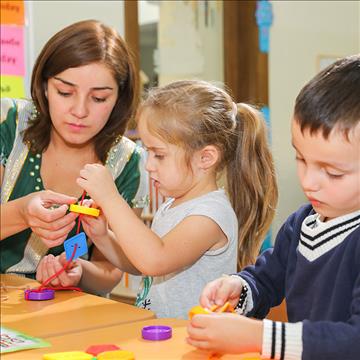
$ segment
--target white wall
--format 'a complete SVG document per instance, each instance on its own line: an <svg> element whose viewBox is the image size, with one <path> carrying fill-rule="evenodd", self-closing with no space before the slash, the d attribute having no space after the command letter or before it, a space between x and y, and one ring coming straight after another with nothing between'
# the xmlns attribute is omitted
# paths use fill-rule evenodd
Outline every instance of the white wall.
<svg viewBox="0 0 360 360"><path fill-rule="evenodd" d="M319 56L331 57L341 57L360 52L360 2L354 1L272 1L274 17L274 21L271 29L269 61L269 101L271 114L273 151L276 163L280 194L280 199L274 226L274 234L285 219L305 201L297 179L294 159L295 155L291 146L290 131L290 123L295 99L298 93L305 83L311 79L319 70Z"/></svg>
<svg viewBox="0 0 360 360"><path fill-rule="evenodd" d="M26 8L28 15L28 40L29 48L27 51L29 57L28 62L29 69L32 69L35 60L41 49L48 39L57 32L68 25L81 20L90 19L94 19L99 20L110 26L112 26L118 31L120 35L124 36L124 6L123 1L116 0L112 1L73 1L75 0L67 1L39 1L26 1Z"/></svg>
<svg viewBox="0 0 360 360"><path fill-rule="evenodd" d="M223 9L221 1L209 1L206 8L205 1L160 1L160 17L158 25L158 51L156 61L159 73L159 84L163 85L176 80L184 79L197 78L210 81L223 82Z"/></svg>
<svg viewBox="0 0 360 360"><path fill-rule="evenodd" d="M156 23L159 21L160 13L159 9L160 5L158 1L138 0L138 19L139 25L142 25L152 23Z"/></svg>

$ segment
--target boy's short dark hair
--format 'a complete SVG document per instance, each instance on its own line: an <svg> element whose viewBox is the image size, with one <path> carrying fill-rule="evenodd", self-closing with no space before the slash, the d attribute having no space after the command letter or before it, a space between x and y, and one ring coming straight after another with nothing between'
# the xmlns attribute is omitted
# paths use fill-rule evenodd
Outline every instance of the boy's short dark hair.
<svg viewBox="0 0 360 360"><path fill-rule="evenodd" d="M295 106L294 117L299 124L303 132L307 128L311 134L320 130L326 139L332 130L336 127L344 133L347 138L350 130L360 123L360 55L354 55L339 60L330 65L319 73L303 87L296 99Z"/></svg>

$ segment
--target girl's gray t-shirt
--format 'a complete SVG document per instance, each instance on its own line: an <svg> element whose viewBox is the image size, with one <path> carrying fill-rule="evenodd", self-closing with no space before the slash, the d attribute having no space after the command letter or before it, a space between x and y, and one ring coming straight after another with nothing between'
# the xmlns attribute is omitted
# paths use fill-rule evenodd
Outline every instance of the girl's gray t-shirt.
<svg viewBox="0 0 360 360"><path fill-rule="evenodd" d="M236 272L237 262L238 224L236 215L224 190L220 189L170 208L175 199L169 199L161 205L154 217L151 229L160 237L164 236L186 217L194 215L200 215L208 217L217 223L227 237L228 241L222 248L205 252L194 264L181 270L164 276L155 276L147 296L142 303L142 307L153 310L159 318L166 317L187 319L189 310L194 306L199 304L199 298L203 288L209 282L225 274Z"/></svg>

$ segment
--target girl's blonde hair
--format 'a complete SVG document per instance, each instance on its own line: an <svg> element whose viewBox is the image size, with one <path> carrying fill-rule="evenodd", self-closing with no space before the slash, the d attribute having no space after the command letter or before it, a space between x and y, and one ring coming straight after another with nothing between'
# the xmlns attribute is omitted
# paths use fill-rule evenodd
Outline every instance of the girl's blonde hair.
<svg viewBox="0 0 360 360"><path fill-rule="evenodd" d="M235 104L229 94L222 89L207 82L195 80L178 81L162 87L151 89L139 109L137 119L144 109L150 109L153 116L147 125L149 130L166 142L180 146L185 150L186 158L188 163L193 153L208 145L214 145L219 149L220 159L216 167L217 173L225 169L229 198L239 221L238 262L239 269L254 262L261 245L273 219L278 195L273 160L268 144L266 126L260 112L250 105L244 104Z"/></svg>

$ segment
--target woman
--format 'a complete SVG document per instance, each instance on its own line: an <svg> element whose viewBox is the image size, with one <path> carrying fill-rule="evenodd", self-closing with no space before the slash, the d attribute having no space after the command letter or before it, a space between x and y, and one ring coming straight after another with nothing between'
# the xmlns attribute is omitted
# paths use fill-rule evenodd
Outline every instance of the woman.
<svg viewBox="0 0 360 360"><path fill-rule="evenodd" d="M36 191L49 190L79 199L83 191L75 182L81 168L88 162L102 163L110 168L119 191L139 216L147 197L145 192L146 176L143 170L142 152L134 143L123 136L127 125L134 112L136 88L136 79L133 60L124 42L116 31L95 20L87 20L70 25L53 36L43 48L34 66L31 83L32 102L21 100L3 100L2 108L5 118L1 125L1 139L2 185L1 202L6 210L10 203ZM21 274L33 278L40 261L45 254L59 255L63 250L56 232L53 244L43 242L35 232L29 229L12 234L1 241L1 272ZM91 287L92 291L109 291L121 279L121 272L113 267L96 248L90 244L88 260L80 259L76 278L85 290ZM69 213L63 223L75 225L75 215ZM74 236L76 229L73 225L68 237Z"/></svg>

